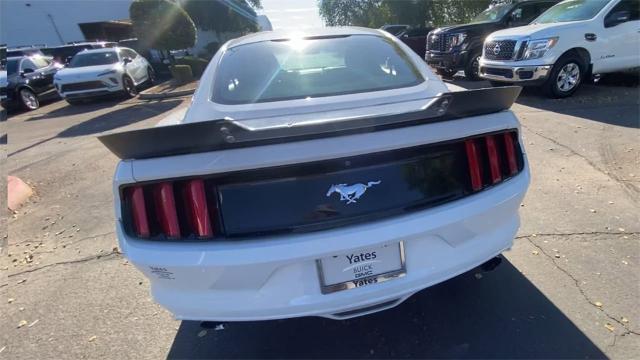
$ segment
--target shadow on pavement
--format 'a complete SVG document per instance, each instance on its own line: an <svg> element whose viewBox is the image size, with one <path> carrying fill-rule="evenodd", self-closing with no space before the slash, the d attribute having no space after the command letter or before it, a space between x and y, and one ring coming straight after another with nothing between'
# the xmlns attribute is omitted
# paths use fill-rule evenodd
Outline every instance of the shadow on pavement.
<svg viewBox="0 0 640 360"><path fill-rule="evenodd" d="M537 86L525 87L516 102L521 105L582 118L613 125L634 128L640 128L640 74L628 73L605 74L597 84L584 84L570 97L562 99L555 99L547 98ZM492 86L486 81L468 81L464 77L456 76L451 80L445 80L446 82L469 89L478 89Z"/></svg>
<svg viewBox="0 0 640 360"><path fill-rule="evenodd" d="M133 106L121 108L95 117L66 129L59 133L57 137L73 137L99 133L125 126L156 116L161 113L167 112L176 107L182 103L181 99L149 103L140 103Z"/></svg>
<svg viewBox="0 0 640 360"><path fill-rule="evenodd" d="M605 75L597 84L584 84L570 97L562 99L550 99L545 97L535 88L525 88L517 101L519 104L539 109L582 118L612 125L634 128L640 128L640 75L631 73L617 73Z"/></svg>
<svg viewBox="0 0 640 360"><path fill-rule="evenodd" d="M197 337L201 329L198 322L183 320L168 356L169 359L240 358L547 358L605 358L604 354L548 299L512 265L505 259L497 269L477 279L472 271L418 293L396 308L364 317L341 321L318 318L304 318L276 321L229 323L220 332L209 329L205 336Z"/></svg>
<svg viewBox="0 0 640 360"><path fill-rule="evenodd" d="M9 157L49 141L56 138L72 137L96 134L103 132L130 125L153 117L170 110L176 107L182 103L182 99L177 99L157 102L141 103L127 107L123 107L118 109L95 117L66 129L56 135L27 146L8 154Z"/></svg>
<svg viewBox="0 0 640 360"><path fill-rule="evenodd" d="M117 99L114 97L106 97L102 98L94 99L89 102L76 105L70 105L65 103L65 106L60 107L48 112L29 117L26 121L35 121L67 116L73 116L113 106L119 103L130 100L131 99Z"/></svg>

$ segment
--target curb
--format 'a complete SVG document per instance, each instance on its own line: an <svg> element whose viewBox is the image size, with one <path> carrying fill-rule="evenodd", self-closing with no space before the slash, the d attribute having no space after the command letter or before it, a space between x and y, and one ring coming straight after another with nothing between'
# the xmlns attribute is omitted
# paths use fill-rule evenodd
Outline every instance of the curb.
<svg viewBox="0 0 640 360"><path fill-rule="evenodd" d="M170 92L166 93L146 93L148 94L142 93L138 94L138 98L142 100L153 100L164 99L169 98L180 97L193 94L195 91L195 89L186 89L188 90L183 90Z"/></svg>
<svg viewBox="0 0 640 360"><path fill-rule="evenodd" d="M15 211L33 194L33 191L25 182L18 178L13 176L7 176L7 205L10 210Z"/></svg>

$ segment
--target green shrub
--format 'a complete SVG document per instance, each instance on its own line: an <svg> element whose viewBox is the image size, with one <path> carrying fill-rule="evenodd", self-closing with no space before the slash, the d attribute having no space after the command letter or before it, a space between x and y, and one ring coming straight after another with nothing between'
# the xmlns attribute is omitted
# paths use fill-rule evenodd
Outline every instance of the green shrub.
<svg viewBox="0 0 640 360"><path fill-rule="evenodd" d="M176 64L185 65L189 66L191 70L193 75L197 78L201 77L208 64L208 60L197 57L191 56L186 56L182 58L176 59Z"/></svg>
<svg viewBox="0 0 640 360"><path fill-rule="evenodd" d="M183 84L187 83L193 79L193 76L191 68L189 65L176 65L168 67L173 78L177 84Z"/></svg>

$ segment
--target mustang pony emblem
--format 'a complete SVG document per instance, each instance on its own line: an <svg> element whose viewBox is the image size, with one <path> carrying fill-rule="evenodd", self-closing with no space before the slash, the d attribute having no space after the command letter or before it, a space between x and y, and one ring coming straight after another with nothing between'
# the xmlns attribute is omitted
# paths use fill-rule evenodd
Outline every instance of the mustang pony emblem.
<svg viewBox="0 0 640 360"><path fill-rule="evenodd" d="M365 192L369 188L374 185L377 185L381 183L380 179L379 181L373 181L369 182L365 185L360 183L347 186L347 184L342 184L332 185L329 189L326 195L327 197L331 196L336 191L340 196L340 201L347 201L347 204L355 203Z"/></svg>

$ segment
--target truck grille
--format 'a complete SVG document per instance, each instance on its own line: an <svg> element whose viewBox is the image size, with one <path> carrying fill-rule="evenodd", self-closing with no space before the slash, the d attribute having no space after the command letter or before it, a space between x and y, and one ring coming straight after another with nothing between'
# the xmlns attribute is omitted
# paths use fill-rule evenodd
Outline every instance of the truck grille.
<svg viewBox="0 0 640 360"><path fill-rule="evenodd" d="M444 34L430 34L427 38L427 50L445 52L449 50L449 46L451 42L451 37Z"/></svg>
<svg viewBox="0 0 640 360"><path fill-rule="evenodd" d="M88 81L86 82L81 82L75 83L65 84L61 86L61 92L79 91L88 90L98 89L107 87L100 81Z"/></svg>
<svg viewBox="0 0 640 360"><path fill-rule="evenodd" d="M226 174L184 179L169 179L140 184L128 185L120 189L123 222L126 231L130 236L155 240L212 240L223 237L256 236L273 233L315 231L404 214L456 200L494 186L519 173L524 165L516 131L510 130L506 132L487 134L465 139L352 157ZM345 191L344 186L352 186L363 193ZM334 184L343 190L336 193Z"/></svg>
<svg viewBox="0 0 640 360"><path fill-rule="evenodd" d="M515 40L500 40L498 41L489 41L485 43L484 48L484 55L486 59L493 60L510 60L513 58L516 42Z"/></svg>

